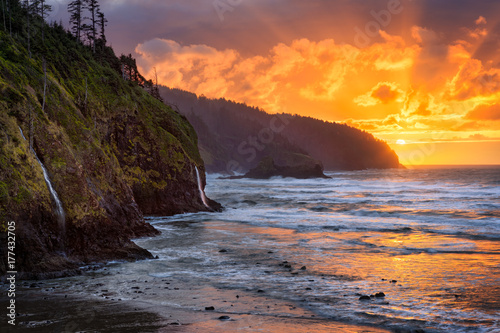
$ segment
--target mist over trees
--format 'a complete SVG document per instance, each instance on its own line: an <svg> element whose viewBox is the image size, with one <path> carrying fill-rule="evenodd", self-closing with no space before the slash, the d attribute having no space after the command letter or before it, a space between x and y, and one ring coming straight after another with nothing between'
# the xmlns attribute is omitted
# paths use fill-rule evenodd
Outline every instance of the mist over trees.
<svg viewBox="0 0 500 333"><path fill-rule="evenodd" d="M160 86L160 93L165 101L185 115L195 128L198 134L200 150L205 160L207 171L220 173L243 172L255 167L263 157L272 156L278 159L286 152L307 155L322 162L325 170L355 170L373 168L399 168L399 159L392 149L383 141L376 138L371 134L344 124L328 122L304 116L286 114L272 115L259 108L249 106L224 99L211 99L181 90Z"/></svg>

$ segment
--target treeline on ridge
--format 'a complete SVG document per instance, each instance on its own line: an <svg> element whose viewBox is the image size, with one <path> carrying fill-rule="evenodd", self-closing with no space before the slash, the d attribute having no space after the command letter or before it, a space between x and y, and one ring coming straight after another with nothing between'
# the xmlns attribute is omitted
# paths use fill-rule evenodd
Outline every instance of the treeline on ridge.
<svg viewBox="0 0 500 333"><path fill-rule="evenodd" d="M217 173L244 172L256 166L261 159L267 156L279 156L286 152L305 154L322 162L325 170L350 170L396 168L400 167L398 156L385 142L376 138L369 133L344 124L319 120L314 118L288 114L268 114L262 109L224 99L210 99L177 89L160 86L160 93L164 100L174 106L187 117L198 133L200 151L205 161L207 171Z"/></svg>

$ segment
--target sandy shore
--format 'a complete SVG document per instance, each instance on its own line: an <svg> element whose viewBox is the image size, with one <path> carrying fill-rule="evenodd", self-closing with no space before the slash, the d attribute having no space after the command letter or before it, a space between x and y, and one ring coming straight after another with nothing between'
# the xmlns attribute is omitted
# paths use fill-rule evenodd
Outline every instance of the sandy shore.
<svg viewBox="0 0 500 333"><path fill-rule="evenodd" d="M267 296L266 291L249 289L248 291L220 289L205 285L200 281L196 283L165 278L152 278L146 275L129 275L97 272L76 277L41 281L29 281L19 282L20 286L16 299L18 306L17 326L13 327L2 321L2 332L183 332L298 332L368 332L372 333L387 332L381 329L340 323L317 317L299 305Z"/></svg>

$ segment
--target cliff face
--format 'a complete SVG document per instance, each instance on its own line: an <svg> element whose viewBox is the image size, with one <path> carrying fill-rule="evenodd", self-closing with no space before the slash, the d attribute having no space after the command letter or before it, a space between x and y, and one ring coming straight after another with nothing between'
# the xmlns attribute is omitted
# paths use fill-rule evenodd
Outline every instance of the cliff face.
<svg viewBox="0 0 500 333"><path fill-rule="evenodd" d="M197 148L197 135L187 119L152 97L135 83L124 80L117 70L117 59L110 48L104 48L94 55L89 48L78 43L60 27L46 28L44 44L32 42L33 57L29 59L22 34L11 37L0 30L0 228L1 234L0 275L7 270L6 240L7 223L13 220L16 224L15 237L16 269L26 274L51 272L74 268L82 263L112 259L134 259L151 257L150 253L136 246L130 238L155 235L157 231L143 220L143 215L166 215L207 210L200 197L196 173L197 167L205 184L204 165ZM33 143L33 150L45 167L51 183L61 202L65 215L63 222L56 212L54 198L50 193L39 162L29 148L30 138ZM220 208L213 201L213 209Z"/></svg>

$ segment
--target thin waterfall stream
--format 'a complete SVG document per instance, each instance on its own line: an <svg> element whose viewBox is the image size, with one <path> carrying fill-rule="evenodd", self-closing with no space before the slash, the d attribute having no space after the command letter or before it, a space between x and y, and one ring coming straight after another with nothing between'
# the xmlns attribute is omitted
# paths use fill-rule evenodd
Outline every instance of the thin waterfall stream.
<svg viewBox="0 0 500 333"><path fill-rule="evenodd" d="M198 168L195 166L196 173L197 177L198 188L200 193L200 196L204 205L208 208L211 209L208 203L207 197L206 196L203 190L201 179Z"/></svg>
<svg viewBox="0 0 500 333"><path fill-rule="evenodd" d="M46 183L49 190L50 194L56 205L56 213L58 218L59 226L61 230L63 235L65 235L66 228L65 221L65 213L61 202L57 193L54 188L50 179L47 171L45 167L37 155L33 148L30 149L41 167L43 172L44 179ZM20 126L19 129L24 140L27 141Z"/></svg>

